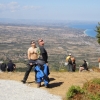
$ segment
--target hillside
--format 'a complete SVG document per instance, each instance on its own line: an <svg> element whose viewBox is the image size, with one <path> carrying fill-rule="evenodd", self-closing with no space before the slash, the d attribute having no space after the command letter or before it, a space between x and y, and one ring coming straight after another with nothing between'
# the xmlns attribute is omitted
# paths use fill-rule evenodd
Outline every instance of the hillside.
<svg viewBox="0 0 100 100"><path fill-rule="evenodd" d="M51 72L50 76L49 77L51 81L50 82L50 88L45 88L44 86L40 87L40 88L45 90L52 94L62 96L62 98L65 98L66 92L68 91L69 87L71 87L73 85L82 87L84 83L89 81L91 79L96 78L100 78L100 73L98 72L84 72L80 73L76 72L75 73L69 72ZM0 73L0 79L13 80L15 80L19 82L21 81L24 75L24 72L18 72L10 73L4 72L6 73ZM34 81L34 74L35 73L31 72L28 79L26 84L24 85L27 85L31 87L37 87L37 85ZM43 86L43 83L42 84Z"/></svg>
<svg viewBox="0 0 100 100"><path fill-rule="evenodd" d="M36 25L32 25L34 26L28 25L24 25L6 24L0 24L0 60L7 60L7 58L11 59L15 62L20 62L25 63L27 60L27 49L29 48L30 44L29 44L32 39L33 41L33 39L37 41L38 38L43 38L45 42L45 48L47 49L49 56L49 64L51 69L54 70L58 70L61 66L62 68L62 63L66 62L65 61L65 59L68 54L68 53L72 53L73 57L74 55L76 59L76 63L78 64L82 63L82 60L85 59L89 62L90 66L96 66L98 65L97 60L99 57L100 48L95 38L90 37L85 34L84 35L84 30L81 30L70 28L62 24L60 25L40 25L42 26Z"/></svg>

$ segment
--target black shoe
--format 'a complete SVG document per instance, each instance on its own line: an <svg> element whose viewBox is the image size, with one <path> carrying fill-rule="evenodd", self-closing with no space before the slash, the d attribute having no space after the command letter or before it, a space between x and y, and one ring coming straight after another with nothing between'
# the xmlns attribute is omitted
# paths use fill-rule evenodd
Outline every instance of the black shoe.
<svg viewBox="0 0 100 100"><path fill-rule="evenodd" d="M21 80L21 81L24 85L26 82L27 81Z"/></svg>
<svg viewBox="0 0 100 100"><path fill-rule="evenodd" d="M49 88L49 84L48 84L44 86L46 87L44 88Z"/></svg>
<svg viewBox="0 0 100 100"><path fill-rule="evenodd" d="M48 78L48 82L50 82L49 76Z"/></svg>

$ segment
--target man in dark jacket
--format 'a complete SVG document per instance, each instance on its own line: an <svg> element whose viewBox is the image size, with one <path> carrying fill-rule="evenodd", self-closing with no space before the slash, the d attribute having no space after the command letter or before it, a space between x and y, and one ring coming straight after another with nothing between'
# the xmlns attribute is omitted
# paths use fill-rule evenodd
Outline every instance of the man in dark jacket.
<svg viewBox="0 0 100 100"><path fill-rule="evenodd" d="M7 71L9 72L13 72L14 71L16 67L14 63L13 64L12 60L9 60L8 64L7 62Z"/></svg>
<svg viewBox="0 0 100 100"><path fill-rule="evenodd" d="M39 59L45 61L45 62L47 66L47 71L48 75L50 74L48 64L48 55L46 49L44 47L44 43L43 39L39 39L38 41L40 52L40 54ZM48 82L49 80L50 82L49 78L48 76ZM48 87L47 85L46 87Z"/></svg>
<svg viewBox="0 0 100 100"><path fill-rule="evenodd" d="M44 47L44 43L43 39L39 39L38 41L40 52L40 59L44 60L46 64L48 64L48 60L47 62L48 58L48 55L46 49Z"/></svg>
<svg viewBox="0 0 100 100"><path fill-rule="evenodd" d="M82 60L85 62L80 66L79 71L80 73L83 69L84 70L90 71L88 69L86 60Z"/></svg>

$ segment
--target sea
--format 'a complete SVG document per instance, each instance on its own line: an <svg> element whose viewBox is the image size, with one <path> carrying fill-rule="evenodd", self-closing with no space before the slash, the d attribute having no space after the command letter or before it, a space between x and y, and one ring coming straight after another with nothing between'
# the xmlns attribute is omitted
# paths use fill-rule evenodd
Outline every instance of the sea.
<svg viewBox="0 0 100 100"><path fill-rule="evenodd" d="M84 33L91 37L96 38L97 32L94 30L96 30L96 26L98 26L98 23L75 23L68 26L70 27L78 29L82 29L85 30Z"/></svg>

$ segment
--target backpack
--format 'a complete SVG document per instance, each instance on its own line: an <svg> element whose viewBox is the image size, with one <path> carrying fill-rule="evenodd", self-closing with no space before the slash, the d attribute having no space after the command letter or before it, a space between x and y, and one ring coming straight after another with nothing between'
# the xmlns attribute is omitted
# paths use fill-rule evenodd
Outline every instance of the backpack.
<svg viewBox="0 0 100 100"><path fill-rule="evenodd" d="M72 64L72 61L70 57L68 60L69 65L70 64Z"/></svg>

